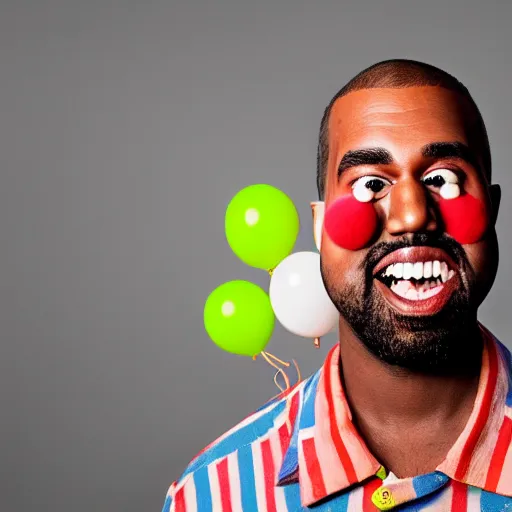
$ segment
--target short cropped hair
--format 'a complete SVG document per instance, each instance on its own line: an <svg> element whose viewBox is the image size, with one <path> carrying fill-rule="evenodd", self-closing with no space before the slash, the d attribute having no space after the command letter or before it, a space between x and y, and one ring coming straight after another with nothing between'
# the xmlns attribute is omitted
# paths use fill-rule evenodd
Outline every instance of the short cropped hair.
<svg viewBox="0 0 512 512"><path fill-rule="evenodd" d="M404 88L416 86L437 86L457 92L463 97L467 99L474 110L475 118L475 132L482 144L481 155L485 175L489 183L491 178L491 157L489 141L486 128L480 112L466 87L457 79L443 70L428 64L416 61L404 59L394 59L380 62L368 67L353 78L334 96L325 110L321 121L317 154L317 187L320 200L324 200L327 165L329 151L328 136L328 123L331 110L333 105L337 99L357 90L376 88Z"/></svg>

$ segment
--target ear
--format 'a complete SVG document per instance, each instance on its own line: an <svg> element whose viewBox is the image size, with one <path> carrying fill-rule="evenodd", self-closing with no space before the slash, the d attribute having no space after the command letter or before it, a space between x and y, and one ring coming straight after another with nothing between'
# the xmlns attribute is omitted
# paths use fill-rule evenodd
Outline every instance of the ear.
<svg viewBox="0 0 512 512"><path fill-rule="evenodd" d="M491 221L493 226L495 226L497 220L498 214L501 198L501 187L497 184L492 184L489 189L490 198L491 202Z"/></svg>
<svg viewBox="0 0 512 512"><path fill-rule="evenodd" d="M313 218L313 235L316 247L320 253L321 242L323 228L325 209L325 203L322 201L310 202L312 210Z"/></svg>

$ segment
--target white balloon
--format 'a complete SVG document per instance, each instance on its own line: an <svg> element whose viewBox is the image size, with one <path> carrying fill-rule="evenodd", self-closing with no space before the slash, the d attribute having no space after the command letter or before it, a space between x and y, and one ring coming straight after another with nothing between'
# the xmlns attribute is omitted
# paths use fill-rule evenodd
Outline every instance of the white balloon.
<svg viewBox="0 0 512 512"><path fill-rule="evenodd" d="M320 266L320 256L317 252L296 252L283 260L274 270L270 281L269 294L274 313L281 324L289 331L297 335L309 338L315 338L323 336L333 330L339 318L339 314L327 293L321 277Z"/></svg>

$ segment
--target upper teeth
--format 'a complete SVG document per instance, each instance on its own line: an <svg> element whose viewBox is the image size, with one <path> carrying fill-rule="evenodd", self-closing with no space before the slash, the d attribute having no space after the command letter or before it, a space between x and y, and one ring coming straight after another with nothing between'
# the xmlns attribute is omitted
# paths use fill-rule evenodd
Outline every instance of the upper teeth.
<svg viewBox="0 0 512 512"><path fill-rule="evenodd" d="M424 279L436 278L440 277L444 283L456 273L452 270L450 270L446 262L435 260L436 261L416 262L402 262L389 265L384 271L384 275L390 277L407 280L413 278L417 280Z"/></svg>

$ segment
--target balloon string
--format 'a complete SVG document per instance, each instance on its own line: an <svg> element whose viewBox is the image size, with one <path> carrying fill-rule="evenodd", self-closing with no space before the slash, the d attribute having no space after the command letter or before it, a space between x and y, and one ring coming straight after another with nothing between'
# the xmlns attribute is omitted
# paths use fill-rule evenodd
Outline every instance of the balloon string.
<svg viewBox="0 0 512 512"><path fill-rule="evenodd" d="M280 372L282 375L286 385L285 389L289 389L290 387L290 383L288 378L286 374L282 368L281 368L275 363L270 359L266 352L262 351L261 354L264 359L272 366L277 369L276 377ZM281 391L285 391L277 383L277 382L275 377L274 381Z"/></svg>
<svg viewBox="0 0 512 512"><path fill-rule="evenodd" d="M268 352L265 352L266 355L271 358L283 365L289 368L290 364L290 363L282 360L278 358L274 355ZM298 381L299 383L302 379L300 369L295 359L292 359L292 361L296 369L296 370L298 377Z"/></svg>
<svg viewBox="0 0 512 512"><path fill-rule="evenodd" d="M276 363L279 363L286 367L290 366L290 362L285 362L274 355L268 352L262 351L260 354L265 360L270 365L277 370L274 376L274 383L282 393L283 392L291 387L289 378L285 371ZM300 369L296 361L292 359L294 365L297 373L299 383L302 379ZM285 383L285 389L280 385L277 380L279 374L281 374ZM257 355L253 355L253 360L256 360Z"/></svg>
<svg viewBox="0 0 512 512"><path fill-rule="evenodd" d="M284 389L278 382L277 379L279 372L278 370L275 374L273 379L275 384L281 392L283 392L285 391L285 387Z"/></svg>
<svg viewBox="0 0 512 512"><path fill-rule="evenodd" d="M297 382L301 382L302 379L300 370L298 365L294 359L293 358L293 362L297 372L298 378ZM274 378L274 382L276 385L281 391L281 392L286 391L278 384L277 379L278 375L280 372L279 371L275 373ZM281 368L281 371L284 375L284 372ZM290 388L285 388L288 389Z"/></svg>
<svg viewBox="0 0 512 512"><path fill-rule="evenodd" d="M287 367L291 364L280 359L274 355L268 352L264 352L267 356L271 358L275 361Z"/></svg>
<svg viewBox="0 0 512 512"><path fill-rule="evenodd" d="M300 369L295 359L292 359L292 363L293 362L296 369L296 370L298 377L298 382L302 381L302 379Z"/></svg>

